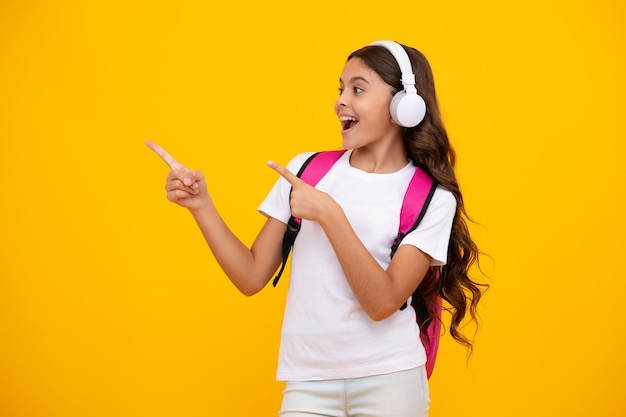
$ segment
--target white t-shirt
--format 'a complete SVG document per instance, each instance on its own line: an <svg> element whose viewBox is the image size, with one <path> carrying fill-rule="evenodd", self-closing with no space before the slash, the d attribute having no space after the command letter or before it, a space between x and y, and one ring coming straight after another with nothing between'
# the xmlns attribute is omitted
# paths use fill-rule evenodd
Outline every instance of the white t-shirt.
<svg viewBox="0 0 626 417"><path fill-rule="evenodd" d="M427 359L420 339L413 308L398 311L386 319L378 322L372 321L354 296L327 237L318 223L304 220L294 245L291 260L291 274L282 330L277 380L294 381L352 378L383 374L414 368L423 365ZM401 205L406 189L415 169L410 163L399 171L387 174L368 173L349 166L350 153L349 149L320 181L316 188L327 193L341 206L358 237L380 265L386 270L390 261L390 249L398 230ZM438 186L426 214L417 229L403 238L402 245L413 245L433 257L432 265L442 265L446 263L451 227L456 208L455 197L448 191ZM286 223L291 215L289 203L290 184L281 177L258 208L261 213ZM311 154L306 152L295 157L286 167L295 174Z"/></svg>

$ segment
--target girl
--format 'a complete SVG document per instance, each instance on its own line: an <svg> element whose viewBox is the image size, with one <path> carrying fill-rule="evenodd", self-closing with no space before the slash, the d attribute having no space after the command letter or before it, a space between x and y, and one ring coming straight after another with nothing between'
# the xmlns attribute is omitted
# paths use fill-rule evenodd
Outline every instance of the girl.
<svg viewBox="0 0 626 417"><path fill-rule="evenodd" d="M430 403L424 353L412 308L401 309L431 266L443 266L437 288L425 296L428 304L439 294L448 302L452 314L450 332L454 339L471 348L471 341L459 331L467 312L473 321L483 289L467 275L470 267L476 260L479 253L467 230L462 196L454 173L455 155L440 117L431 69L424 55L412 48L386 41L361 48L350 55L343 69L335 111L341 124L342 146L347 150L314 189L294 175L310 154L297 155L285 168L273 162L268 163L281 176L258 209L268 218L250 249L244 245L227 227L210 199L202 172L186 169L156 144L147 143L172 168L166 181L167 199L189 209L221 268L240 291L249 296L263 289L280 265L282 240L290 214L303 219L293 252L290 283L282 331L277 378L286 382L280 415L284 417L311 416L349 416L408 417L427 416ZM402 197L417 165L428 172L439 184L423 220L416 230L407 235L391 260L388 252L397 232ZM394 98L398 91L417 103L406 107Z"/></svg>

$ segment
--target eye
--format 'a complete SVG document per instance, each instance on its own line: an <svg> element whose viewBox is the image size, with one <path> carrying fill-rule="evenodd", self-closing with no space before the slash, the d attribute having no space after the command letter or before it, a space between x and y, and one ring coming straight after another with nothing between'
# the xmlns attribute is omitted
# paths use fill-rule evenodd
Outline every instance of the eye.
<svg viewBox="0 0 626 417"><path fill-rule="evenodd" d="M338 93L340 96L343 92L345 90L341 87L339 88L338 89Z"/></svg>
<svg viewBox="0 0 626 417"><path fill-rule="evenodd" d="M359 94L363 92L364 90L362 88L358 87L354 87L354 90L353 90L355 94Z"/></svg>

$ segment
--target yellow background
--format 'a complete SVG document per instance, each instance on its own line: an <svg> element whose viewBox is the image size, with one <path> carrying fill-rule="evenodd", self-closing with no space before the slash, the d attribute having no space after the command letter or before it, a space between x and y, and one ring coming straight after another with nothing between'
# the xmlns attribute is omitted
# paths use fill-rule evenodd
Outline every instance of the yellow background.
<svg viewBox="0 0 626 417"><path fill-rule="evenodd" d="M339 125L332 111L340 70L349 52L377 39L394 39L417 47L429 57L434 70L445 121L459 156L458 171L478 244L492 258L482 258L491 286L481 310L483 324L471 360L466 364L465 350L445 337L431 384L432 416L614 416L626 414L623 377L626 373L624 242L626 47L626 8L620 1L369 1L272 2L4 1L0 5L0 411L2 417L95 416L273 416L278 412L282 385L274 380L281 315L287 283L248 299L237 293L221 273L187 212L166 202L163 189L166 166L143 145L148 138L162 145L184 164L205 172L215 200L229 224L243 240L250 243L264 220L255 210L277 176L264 165L269 158L285 164L295 153L339 147Z"/></svg>

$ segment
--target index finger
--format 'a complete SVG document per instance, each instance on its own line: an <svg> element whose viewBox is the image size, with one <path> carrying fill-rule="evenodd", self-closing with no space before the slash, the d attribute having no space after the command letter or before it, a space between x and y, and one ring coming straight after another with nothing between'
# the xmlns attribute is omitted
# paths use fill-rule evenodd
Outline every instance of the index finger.
<svg viewBox="0 0 626 417"><path fill-rule="evenodd" d="M303 181L290 171L273 161L268 161L268 166L275 170L279 174L293 186L298 184Z"/></svg>
<svg viewBox="0 0 626 417"><path fill-rule="evenodd" d="M161 147L155 143L150 141L146 141L146 145L156 153L172 170L182 168L182 165L175 160L170 154Z"/></svg>

